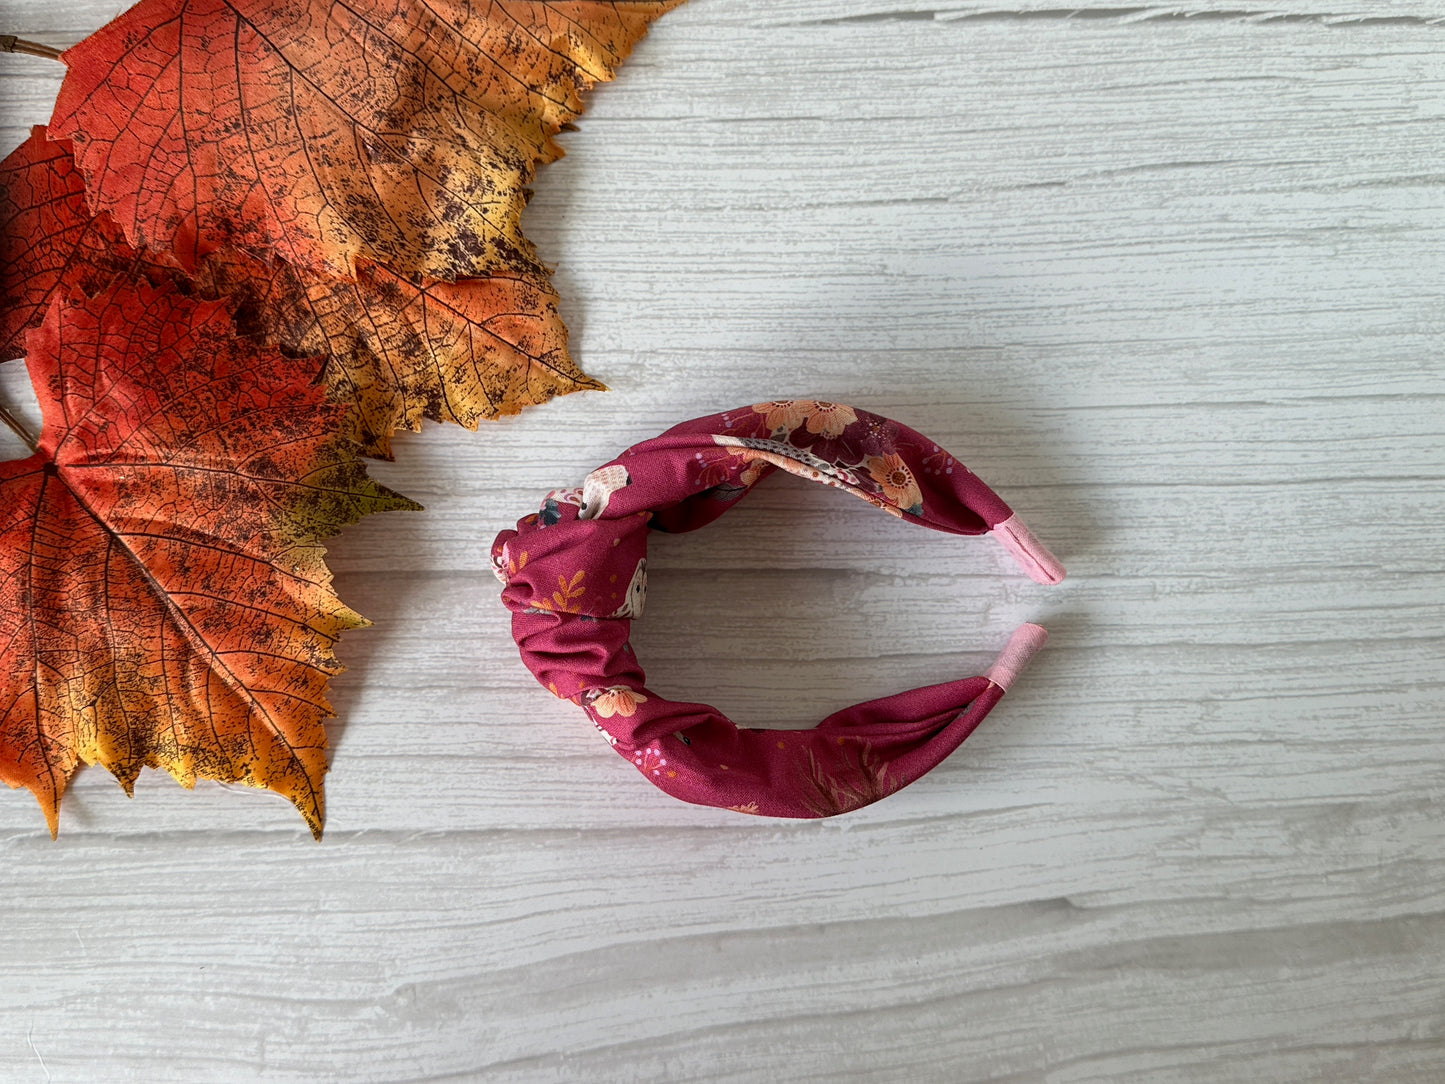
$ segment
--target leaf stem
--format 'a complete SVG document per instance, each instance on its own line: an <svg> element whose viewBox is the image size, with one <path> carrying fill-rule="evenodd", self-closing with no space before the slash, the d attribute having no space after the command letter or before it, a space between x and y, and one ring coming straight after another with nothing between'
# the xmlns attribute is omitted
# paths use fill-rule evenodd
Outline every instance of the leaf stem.
<svg viewBox="0 0 1445 1084"><path fill-rule="evenodd" d="M59 61L63 51L49 46L21 39L12 34L10 35L0 35L0 51L26 54Z"/></svg>
<svg viewBox="0 0 1445 1084"><path fill-rule="evenodd" d="M16 434L28 447L33 453L38 451L38 442L18 419L7 410L4 406L0 406L0 420Z"/></svg>

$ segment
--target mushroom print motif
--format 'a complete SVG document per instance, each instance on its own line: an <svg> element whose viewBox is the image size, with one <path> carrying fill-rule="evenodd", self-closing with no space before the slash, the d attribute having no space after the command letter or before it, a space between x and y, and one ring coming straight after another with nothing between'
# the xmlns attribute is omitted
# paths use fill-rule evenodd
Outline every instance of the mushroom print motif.
<svg viewBox="0 0 1445 1084"><path fill-rule="evenodd" d="M623 466L616 464L597 469L587 476L584 482L581 509L577 518L584 520L596 518L605 511L613 493L631 484L632 480Z"/></svg>
<svg viewBox="0 0 1445 1084"><path fill-rule="evenodd" d="M641 616L645 602L647 587L646 558L641 558L628 587L626 596L621 606L609 616L613 618L633 618Z"/></svg>

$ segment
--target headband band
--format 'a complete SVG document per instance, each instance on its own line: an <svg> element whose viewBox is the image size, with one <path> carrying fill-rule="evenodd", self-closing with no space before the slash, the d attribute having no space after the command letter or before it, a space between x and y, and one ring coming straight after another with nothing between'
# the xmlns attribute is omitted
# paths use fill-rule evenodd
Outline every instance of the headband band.
<svg viewBox="0 0 1445 1084"><path fill-rule="evenodd" d="M491 556L524 663L550 692L583 706L611 745L662 790L685 801L767 816L813 818L848 812L886 796L933 769L974 731L1047 637L1042 627L1027 623L1016 632L987 674L916 689L838 711L810 730L747 730L705 704L671 702L649 688L628 640L631 619L641 614L645 598L648 531L686 532L711 522L777 468L846 491L904 520L956 535L994 534L1036 582L1058 583L1065 571L993 491L939 446L905 425L841 404L799 400L760 404L690 421L630 448L588 476L583 487L548 493L541 510L496 536Z"/></svg>

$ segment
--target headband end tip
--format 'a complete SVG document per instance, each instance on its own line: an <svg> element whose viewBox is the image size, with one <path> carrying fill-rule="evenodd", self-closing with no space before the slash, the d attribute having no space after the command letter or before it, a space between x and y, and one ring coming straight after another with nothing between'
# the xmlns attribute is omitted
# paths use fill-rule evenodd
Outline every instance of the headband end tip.
<svg viewBox="0 0 1445 1084"><path fill-rule="evenodd" d="M1027 574L1036 582L1047 585L1056 585L1064 580L1067 573L1061 562L1043 545L1026 525L1015 514L990 529Z"/></svg>
<svg viewBox="0 0 1445 1084"><path fill-rule="evenodd" d="M1047 641L1048 633L1041 625L1026 623L1018 628L985 676L991 682L1006 692L1018 675Z"/></svg>

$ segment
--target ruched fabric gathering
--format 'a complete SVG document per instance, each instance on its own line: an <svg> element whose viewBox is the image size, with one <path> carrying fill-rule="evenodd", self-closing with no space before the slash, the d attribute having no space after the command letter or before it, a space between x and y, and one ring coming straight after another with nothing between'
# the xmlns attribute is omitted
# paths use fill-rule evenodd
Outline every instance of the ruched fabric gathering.
<svg viewBox="0 0 1445 1084"><path fill-rule="evenodd" d="M651 530L679 533L702 527L722 515L771 473L781 470L842 490L910 523L957 535L993 534L1037 583L1058 583L1065 571L997 494L940 446L903 424L847 405L815 400L786 400L747 406L683 423L626 451L590 474L581 487L549 492L539 509L496 537L491 556L524 663L552 694L581 705L610 745L658 788L684 801L765 816L813 819L848 812L879 800L918 779L950 755L986 717L1048 635L1036 624L1021 626L988 672L883 697L835 712L811 729L744 729L707 704L671 701L646 686L644 672L629 643L631 621L641 616L646 600L647 540Z"/></svg>

